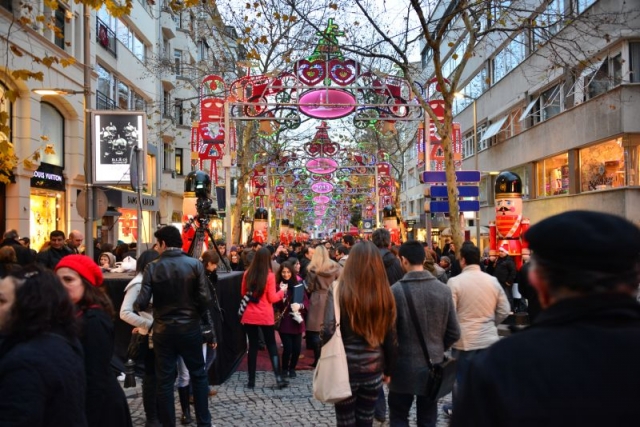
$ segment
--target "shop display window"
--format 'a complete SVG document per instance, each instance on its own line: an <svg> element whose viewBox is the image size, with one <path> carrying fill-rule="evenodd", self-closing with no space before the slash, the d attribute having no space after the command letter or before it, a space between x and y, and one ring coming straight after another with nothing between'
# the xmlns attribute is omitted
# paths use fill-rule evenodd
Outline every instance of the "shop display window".
<svg viewBox="0 0 640 427"><path fill-rule="evenodd" d="M568 154L564 153L559 155L539 161L537 165L538 193L538 197L545 197L557 195L568 194L569 190L569 175Z"/></svg>
<svg viewBox="0 0 640 427"><path fill-rule="evenodd" d="M580 150L580 165L581 191L585 192L625 186L625 172L624 149L622 146L622 138L618 138Z"/></svg>
<svg viewBox="0 0 640 427"><path fill-rule="evenodd" d="M61 206L64 206L64 194L61 193L33 190L30 197L30 231L31 247L38 252L49 239L49 236L52 231L60 229L66 232L60 225L64 223L62 217L64 210Z"/></svg>
<svg viewBox="0 0 640 427"><path fill-rule="evenodd" d="M139 242L143 243L153 241L150 239L151 233L151 217L152 213L148 211L142 211L142 224L139 224L137 214L137 210L121 208L117 210L122 214L118 220L118 230L117 239L125 243Z"/></svg>

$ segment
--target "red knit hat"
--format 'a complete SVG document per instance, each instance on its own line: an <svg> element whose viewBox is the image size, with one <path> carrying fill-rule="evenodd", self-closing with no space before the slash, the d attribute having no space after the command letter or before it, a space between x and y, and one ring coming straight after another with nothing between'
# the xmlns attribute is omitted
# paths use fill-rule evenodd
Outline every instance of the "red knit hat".
<svg viewBox="0 0 640 427"><path fill-rule="evenodd" d="M62 258L56 266L54 271L64 267L71 269L78 273L82 277L88 281L92 286L99 287L103 282L103 276L101 268L89 257L84 255L68 255Z"/></svg>

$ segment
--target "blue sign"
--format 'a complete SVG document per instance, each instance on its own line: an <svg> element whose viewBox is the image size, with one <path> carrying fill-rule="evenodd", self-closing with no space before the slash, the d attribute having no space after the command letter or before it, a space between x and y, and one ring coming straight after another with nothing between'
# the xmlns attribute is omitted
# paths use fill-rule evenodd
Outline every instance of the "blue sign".
<svg viewBox="0 0 640 427"><path fill-rule="evenodd" d="M464 200L458 202L460 212L478 212L480 208L480 203L476 200L472 201L468 201ZM449 201L430 201L430 209L431 213L449 213Z"/></svg>
<svg viewBox="0 0 640 427"><path fill-rule="evenodd" d="M479 197L479 186L458 186L459 197ZM447 186L440 185L436 186L430 186L430 193L432 198L448 198Z"/></svg>
<svg viewBox="0 0 640 427"><path fill-rule="evenodd" d="M446 183L446 173L443 171L424 171L421 176L421 183ZM466 182L464 183L480 182L481 175L479 171L455 171L457 182Z"/></svg>

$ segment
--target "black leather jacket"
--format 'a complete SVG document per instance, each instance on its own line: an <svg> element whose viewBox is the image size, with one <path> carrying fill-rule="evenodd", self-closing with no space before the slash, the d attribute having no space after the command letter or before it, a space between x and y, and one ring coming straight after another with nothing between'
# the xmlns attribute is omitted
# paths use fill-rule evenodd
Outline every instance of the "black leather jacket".
<svg viewBox="0 0 640 427"><path fill-rule="evenodd" d="M397 356L397 338L395 324L389 329L381 346L372 348L363 337L355 333L351 328L348 314L341 308L340 313L340 330L347 357L349 372L351 377L364 377L377 374L391 375ZM326 344L335 332L336 327L333 293L333 286L328 291L324 320L322 327L322 345Z"/></svg>
<svg viewBox="0 0 640 427"><path fill-rule="evenodd" d="M207 279L203 265L199 260L190 257L179 249L170 249L164 251L157 260L150 263L145 269L140 292L133 307L138 311L144 311L149 305L152 295L153 301L154 333L161 333L169 330L173 333L190 330L194 328L200 328L201 319L205 316L211 299Z"/></svg>

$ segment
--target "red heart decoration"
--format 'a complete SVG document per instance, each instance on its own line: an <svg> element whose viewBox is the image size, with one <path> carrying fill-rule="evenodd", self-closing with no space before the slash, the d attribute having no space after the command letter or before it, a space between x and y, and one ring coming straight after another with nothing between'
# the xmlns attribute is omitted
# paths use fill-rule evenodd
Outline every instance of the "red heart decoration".
<svg viewBox="0 0 640 427"><path fill-rule="evenodd" d="M330 77L334 82L342 86L349 85L355 81L356 75L359 71L359 64L355 61L350 59L343 61L336 59L332 59L329 63Z"/></svg>
<svg viewBox="0 0 640 427"><path fill-rule="evenodd" d="M320 60L310 61L304 59L296 62L294 70L299 80L306 85L312 86L321 82L325 76L325 62Z"/></svg>

